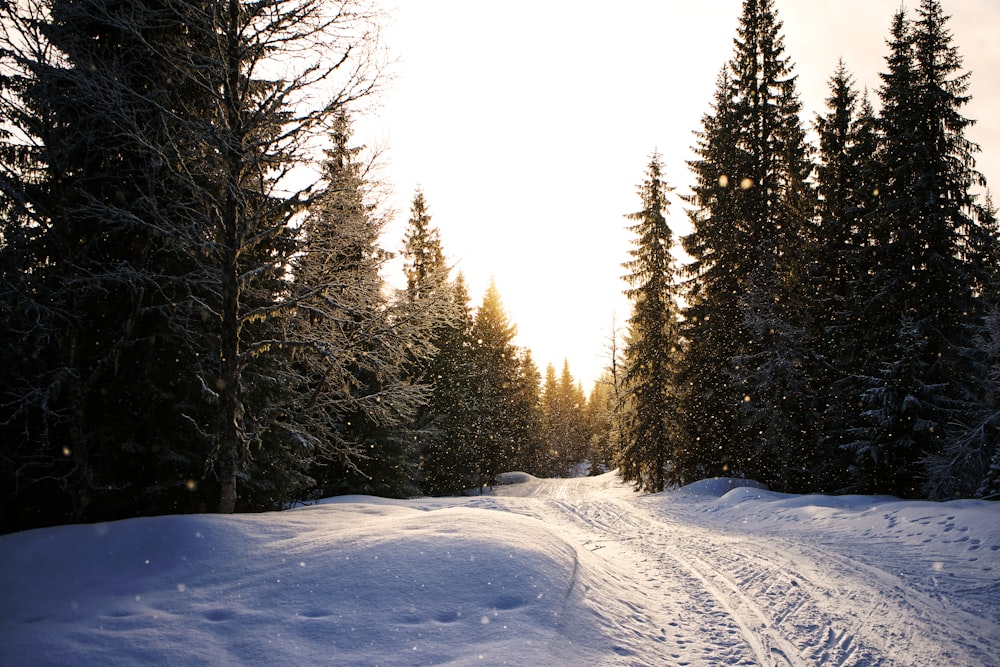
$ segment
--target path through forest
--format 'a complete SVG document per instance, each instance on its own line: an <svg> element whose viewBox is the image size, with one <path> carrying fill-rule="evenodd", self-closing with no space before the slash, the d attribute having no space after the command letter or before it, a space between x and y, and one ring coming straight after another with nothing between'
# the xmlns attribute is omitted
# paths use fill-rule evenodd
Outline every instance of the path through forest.
<svg viewBox="0 0 1000 667"><path fill-rule="evenodd" d="M1000 667L1000 503L968 500L937 503L868 496L782 495L724 480L707 480L661 494L637 495L613 473L591 478L542 480L512 472L488 495L400 500L346 495L289 511L238 515L187 515L140 518L102 524L63 526L0 536L0 665L200 664L269 667L275 664L377 665L387 667L498 665L634 667L810 666L891 667Z"/></svg>
<svg viewBox="0 0 1000 667"><path fill-rule="evenodd" d="M726 519L721 526L718 514L706 509L705 498L686 492L637 497L614 476L545 480L526 477L522 483L498 487L494 495L472 500L469 505L509 511L539 519L577 549L576 595L598 601L590 606L608 635L616 638L615 652L622 657L621 664L830 665L983 665L996 664L997 622L951 603L946 593L937 594L933 577L960 576L961 564L944 561L923 564L903 539L895 550L890 543L900 520L907 521L908 538L923 525L948 521L948 514L894 518L891 504L871 513L871 529L860 535L836 531L835 512L800 504L816 518L814 529L798 510L786 529L776 529L773 515L757 526L751 518L723 510ZM752 499L759 491L745 487L731 494ZM864 512L862 506L839 512Z"/></svg>

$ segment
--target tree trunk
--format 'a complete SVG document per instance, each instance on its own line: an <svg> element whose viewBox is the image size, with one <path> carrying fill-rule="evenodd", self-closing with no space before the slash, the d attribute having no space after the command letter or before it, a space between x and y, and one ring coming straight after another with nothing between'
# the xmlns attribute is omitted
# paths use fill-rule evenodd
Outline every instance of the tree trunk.
<svg viewBox="0 0 1000 667"><path fill-rule="evenodd" d="M223 241L221 250L223 267L221 280L222 316L220 338L220 376L218 382L221 416L220 442L217 464L221 483L220 492L219 513L234 513L237 497L236 489L237 469L243 444L240 348L241 325L239 315L241 297L238 270L238 250L240 246L239 219L238 206L231 196L221 221Z"/></svg>
<svg viewBox="0 0 1000 667"><path fill-rule="evenodd" d="M240 393L239 340L240 336L238 312L239 304L239 289L234 258L223 273L222 290L223 310L221 338L219 387L221 416L220 444L217 465L221 483L219 513L230 513L235 512L237 463L242 446L242 406Z"/></svg>

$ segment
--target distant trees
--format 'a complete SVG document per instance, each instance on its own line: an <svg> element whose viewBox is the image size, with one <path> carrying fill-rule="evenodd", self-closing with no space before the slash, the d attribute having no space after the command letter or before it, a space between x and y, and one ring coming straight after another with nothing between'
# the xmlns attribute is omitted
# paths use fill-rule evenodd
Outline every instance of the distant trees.
<svg viewBox="0 0 1000 667"><path fill-rule="evenodd" d="M620 394L615 388L611 373L606 373L596 381L586 402L586 423L589 440L587 447L589 454L589 475L599 475L615 468L615 461L620 448L621 436L620 419L621 415L618 409Z"/></svg>
<svg viewBox="0 0 1000 667"><path fill-rule="evenodd" d="M496 283L490 285L479 308L473 314L462 274L452 282L437 228L433 227L425 196L419 189L414 197L404 243L407 300L423 312L438 312L441 316L429 339L435 353L425 361L413 360L407 371L430 388L430 396L411 426L419 464L416 480L423 492L433 495L455 494L496 483L498 473L514 468L536 474L549 474L551 457L545 438L539 373L529 351L513 344L516 329L504 309Z"/></svg>
<svg viewBox="0 0 1000 667"><path fill-rule="evenodd" d="M539 475L549 474L551 456L545 440L539 373L529 351L513 344L516 328L505 312L497 285L492 281L474 315L470 310L464 280L461 275L446 290L459 316L439 330L433 340L439 352L425 371L433 388L431 399L418 420L414 436L419 445L421 487L425 493L436 495L452 494L496 484L499 473L510 470L520 470ZM409 238L413 238L415 223L427 211L419 193L413 209Z"/></svg>
<svg viewBox="0 0 1000 667"><path fill-rule="evenodd" d="M570 475L574 466L591 459L589 427L587 419L587 401L582 389L573 379L568 360L565 360L558 379L553 365L547 365L541 400L543 438L548 450L546 475L562 477Z"/></svg>

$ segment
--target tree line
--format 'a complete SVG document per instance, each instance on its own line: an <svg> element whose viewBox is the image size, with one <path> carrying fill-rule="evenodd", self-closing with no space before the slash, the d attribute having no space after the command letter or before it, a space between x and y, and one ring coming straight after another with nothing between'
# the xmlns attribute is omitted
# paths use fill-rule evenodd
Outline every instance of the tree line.
<svg viewBox="0 0 1000 667"><path fill-rule="evenodd" d="M497 286L492 280L480 306L473 313L462 273L452 277L437 227L433 227L424 193L416 191L405 236L406 296L419 310L448 302L455 315L436 329L431 338L434 354L409 366L410 374L429 389L429 398L418 410L410 428L422 492L434 495L451 495L495 484L501 471L520 470L540 476L566 476L581 461L590 462L589 469L602 470L608 436L602 420L593 416L581 386L574 381L567 360L558 379L553 366L547 365L544 382L529 350L513 344L517 329L505 312Z"/></svg>
<svg viewBox="0 0 1000 667"><path fill-rule="evenodd" d="M694 233L676 240L666 222L670 189L655 153L639 190L642 210L629 216L636 241L625 267L634 307L623 343L612 337L610 369L587 398L566 365L541 372L516 336L494 284L474 310L462 275L453 275L422 191L415 193L402 249L406 287L389 287L380 235L388 219L371 154L352 140L351 121L381 82L379 15L362 0L25 0L0 6L0 274L0 531L173 512L266 510L337 493L452 494L492 484L504 469L565 476L582 461L592 473L616 466L641 489L656 490L713 475L754 477L780 490L995 497L1000 488L996 401L1000 348L997 222L964 132L968 82L938 1L923 0L913 21L901 10L893 19L878 112L841 64L831 79L828 107L812 124L819 141L810 144L772 0L745 0L733 58L723 67L690 164L695 184L686 202ZM682 264L671 251L679 242L691 260Z"/></svg>
<svg viewBox="0 0 1000 667"><path fill-rule="evenodd" d="M539 373L527 351L519 348L494 285L473 314L461 276L452 279L421 193L415 197L404 249L406 289L390 289L383 275L391 254L378 246L387 217L369 153L352 142L351 119L381 81L380 15L362 0L23 0L0 5L0 446L1 531L162 513L266 510L337 493L452 493L491 483L507 467L557 475L580 450L552 452L548 443L582 438L583 402L568 375L542 393Z"/></svg>
<svg viewBox="0 0 1000 667"><path fill-rule="evenodd" d="M998 289L1000 230L974 158L980 149L964 136L972 121L961 115L970 87L939 0L922 0L912 19L902 8L892 19L886 64L877 93L879 111L841 63L830 80L827 109L811 124L818 141L810 143L773 0L745 0L732 56L719 73L712 105L696 135L692 193L683 199L694 231L678 241L690 260L681 263L669 251L677 242L666 222L670 193L659 154L653 154L639 192L643 208L633 216L634 247L626 267L634 307L621 359L619 419L622 425L617 461L625 477L650 492L711 476L745 476L782 491L875 493L929 498L996 497L1000 492L1000 435L996 402L1000 367Z"/></svg>

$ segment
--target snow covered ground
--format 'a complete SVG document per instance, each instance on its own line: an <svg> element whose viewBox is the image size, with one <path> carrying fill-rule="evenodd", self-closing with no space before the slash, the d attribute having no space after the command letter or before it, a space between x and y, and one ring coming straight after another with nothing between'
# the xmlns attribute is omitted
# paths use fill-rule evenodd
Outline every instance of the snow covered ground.
<svg viewBox="0 0 1000 667"><path fill-rule="evenodd" d="M352 496L277 514L174 516L45 529L0 537L0 665L833 665L1000 666L1000 503L961 501L941 504L872 497L787 496L714 479L677 491L638 497L612 473L596 478L541 480L515 473L493 495L401 501Z"/></svg>

